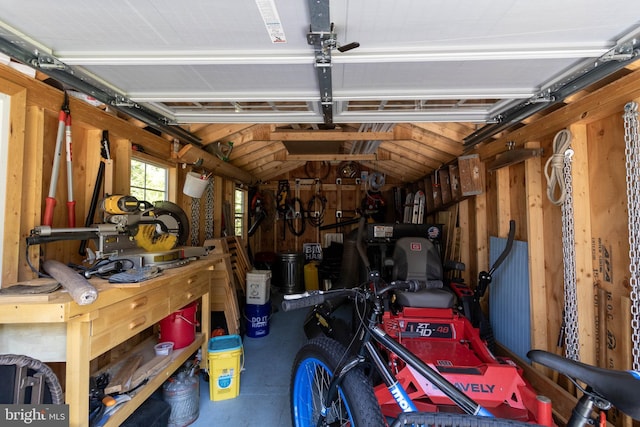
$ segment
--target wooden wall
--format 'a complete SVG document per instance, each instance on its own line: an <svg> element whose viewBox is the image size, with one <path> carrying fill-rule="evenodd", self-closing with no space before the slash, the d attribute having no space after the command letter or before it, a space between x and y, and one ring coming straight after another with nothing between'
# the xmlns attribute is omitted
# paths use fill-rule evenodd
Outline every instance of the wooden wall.
<svg viewBox="0 0 640 427"><path fill-rule="evenodd" d="M5 65L0 65L0 91L10 96L10 128L7 185L10 190L6 193L7 209L3 240L3 259L2 284L8 284L31 279L36 276L27 263L25 239L34 227L41 225L45 199L48 193L58 125L58 114L64 99L63 92L38 80L22 74ZM72 119L73 187L76 204L76 227L84 225L100 162L100 143L103 129L109 132L112 160L105 186L113 194L129 194L130 162L133 144L144 151L141 157L176 165L170 179L169 191L174 201L190 216L190 198L181 194L185 175L190 168L182 169L175 157L171 141L141 128L138 123L131 122L71 97L69 103ZM78 254L79 241L75 240L30 247L29 259L36 269L42 259L56 259L62 262L82 263L83 257ZM63 155L56 190L57 203L54 213L53 228L67 228L67 214L66 163ZM220 237L221 207L226 197L233 194L234 181L220 178L216 181L224 190L217 194L216 235Z"/></svg>
<svg viewBox="0 0 640 427"><path fill-rule="evenodd" d="M528 242L532 314L532 347L563 354L565 350L557 347L564 301L563 287L562 215L560 206L555 206L547 199L544 166L553 151L553 137L562 129L570 129L574 154L572 164L572 179L574 206L575 250L579 334L579 353L581 361L604 367L624 370L632 368L629 269L628 210L640 208L627 206L625 162L625 148L623 114L627 102L640 100L640 73L634 72L544 117L491 142L480 145L475 151L487 163L503 150L508 141L515 141L516 147L543 148L543 155L494 171L485 171L485 193L464 201L470 205L460 209L459 222L470 242L470 253L465 261L473 271L472 279L477 277L477 271L488 266L488 236L506 237L510 218L517 223L516 239ZM629 425L630 421L613 410L609 419L617 425Z"/></svg>
<svg viewBox="0 0 640 427"><path fill-rule="evenodd" d="M351 219L359 217L363 198L365 198L367 189L363 182L357 184L354 178L343 178L339 185L336 180L339 176L337 172L339 162L333 162L328 175L317 183L314 178L320 178L313 172L324 173L318 162L313 162L308 168L300 167L266 183L261 183L258 187L267 203L268 217L249 240L250 245L253 252L272 252L276 253L290 251L301 252L304 243L323 243L327 233L343 233L345 237L350 232L358 227L356 223L322 230L307 223L303 235L295 236L286 227L282 217L273 213L277 203L278 181L285 180L289 182L291 197L295 196L297 180L299 187L298 194L306 211L309 200L318 192L327 199L322 226L336 225L341 222L347 222ZM393 194L391 189L402 184L385 176L385 184L381 191L385 204L385 221L394 222ZM342 211L342 218L336 218L336 211ZM361 170L369 172L368 168L361 167Z"/></svg>
<svg viewBox="0 0 640 427"><path fill-rule="evenodd" d="M638 98L638 78L635 73L623 79L628 91L616 103L609 103L605 111L600 101L607 98L612 87L606 87L574 104L552 114L542 121L551 121L558 116L566 116L567 110L582 107L584 119L559 121L557 125L540 128L540 124L534 123L500 140L513 140L520 145L539 146L544 149L544 156L486 174L486 208L469 210L477 215L486 216L486 235L506 237L505 222L514 218L518 224L516 238L529 242L534 331L532 347L545 348L554 351L562 320L563 296L563 269L561 208L550 203L546 195L546 185L543 168L553 150L552 143L556 133L565 127L571 131L574 155L572 164L575 232L576 245L575 252L578 291L580 356L582 361L620 369L630 369L630 342L629 327L626 323L629 292L627 202L626 194L623 114L624 104ZM488 160L491 144L478 150ZM486 242L483 236L477 243L484 246Z"/></svg>

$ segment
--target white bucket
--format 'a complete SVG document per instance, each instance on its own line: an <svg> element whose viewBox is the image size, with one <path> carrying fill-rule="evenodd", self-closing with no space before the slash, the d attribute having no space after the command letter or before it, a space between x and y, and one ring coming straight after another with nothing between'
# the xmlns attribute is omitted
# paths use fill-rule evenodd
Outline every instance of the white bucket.
<svg viewBox="0 0 640 427"><path fill-rule="evenodd" d="M202 179L200 174L193 172L188 172L186 178L183 189L184 194L194 198L200 198L205 190L209 183L209 179Z"/></svg>
<svg viewBox="0 0 640 427"><path fill-rule="evenodd" d="M266 304L270 298L271 270L252 270L251 272L247 272L246 277L246 303L249 304L261 305Z"/></svg>

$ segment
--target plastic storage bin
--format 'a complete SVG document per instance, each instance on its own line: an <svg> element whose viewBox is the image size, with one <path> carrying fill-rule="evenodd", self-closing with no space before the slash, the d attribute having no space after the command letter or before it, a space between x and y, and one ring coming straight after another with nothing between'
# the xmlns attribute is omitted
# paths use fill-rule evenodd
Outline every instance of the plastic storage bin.
<svg viewBox="0 0 640 427"><path fill-rule="evenodd" d="M268 302L270 298L270 290L272 274L270 270L253 270L246 273L246 303L249 304L262 305Z"/></svg>
<svg viewBox="0 0 640 427"><path fill-rule="evenodd" d="M242 341L239 335L225 335L209 339L208 347L210 400L217 401L231 399L238 396L240 387L240 373L242 365L243 350Z"/></svg>

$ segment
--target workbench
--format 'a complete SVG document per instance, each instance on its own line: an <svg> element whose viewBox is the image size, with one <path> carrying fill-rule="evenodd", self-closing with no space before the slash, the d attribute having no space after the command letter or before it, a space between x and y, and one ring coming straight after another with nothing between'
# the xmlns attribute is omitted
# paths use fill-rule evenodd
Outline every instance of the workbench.
<svg viewBox="0 0 640 427"><path fill-rule="evenodd" d="M198 349L202 349L201 367L206 368L208 337L210 330L210 292L221 286L228 288L231 284L212 279L214 270L220 269L229 254L207 256L182 267L164 270L161 276L136 284L111 284L101 278L89 281L100 291L97 300L87 305L77 305L65 291L58 291L50 295L47 301L41 301L42 297L34 296L31 302L26 295L24 301L7 302L0 298L0 324L37 324L45 330L48 325L66 324L66 373L65 402L69 405L71 427L88 425L90 361L158 322L166 316L199 299L201 303L201 331L191 345L173 352L171 363L139 390L137 394L109 419L108 426L118 426L180 366Z"/></svg>

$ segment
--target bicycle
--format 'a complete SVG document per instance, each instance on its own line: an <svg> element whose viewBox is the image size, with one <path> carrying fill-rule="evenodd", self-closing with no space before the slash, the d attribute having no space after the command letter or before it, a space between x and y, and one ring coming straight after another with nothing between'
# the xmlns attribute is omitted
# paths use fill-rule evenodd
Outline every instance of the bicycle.
<svg viewBox="0 0 640 427"><path fill-rule="evenodd" d="M304 234L306 225L305 214L303 203L299 197L290 197L290 187L287 180L281 180L278 185L277 200L277 213L284 221L282 232L282 239L285 240L286 236L286 228L288 228L293 235L298 237Z"/></svg>
<svg viewBox="0 0 640 427"><path fill-rule="evenodd" d="M470 398L436 370L421 360L406 347L387 334L379 322L385 310L385 296L392 291L406 291L413 292L440 287L439 281L396 280L386 284L377 271L369 271L369 282L360 287L327 291L315 291L298 295L286 295L282 305L284 311L312 307L329 301L350 298L360 324L348 347L329 337L314 338L302 347L295 358L291 381L291 400L293 425L297 427L308 426L383 426L387 423L374 392L372 376L377 375L383 382L402 412L391 425L442 425L531 426L530 423L493 417L491 412ZM576 427L602 423L602 419L591 414L597 409L604 411L613 406L635 419L640 419L640 373L632 371L614 371L587 365L541 350L532 350L527 354L531 360L555 370L571 379L583 393L574 410L567 426ZM460 414L419 412L408 392L400 383L382 356L381 349L394 355L413 369L438 389L460 409ZM542 420L541 424L554 426L549 409L547 418ZM539 397L542 404L551 404L546 397ZM366 258L359 244L360 257ZM588 385L583 388L580 381Z"/></svg>

